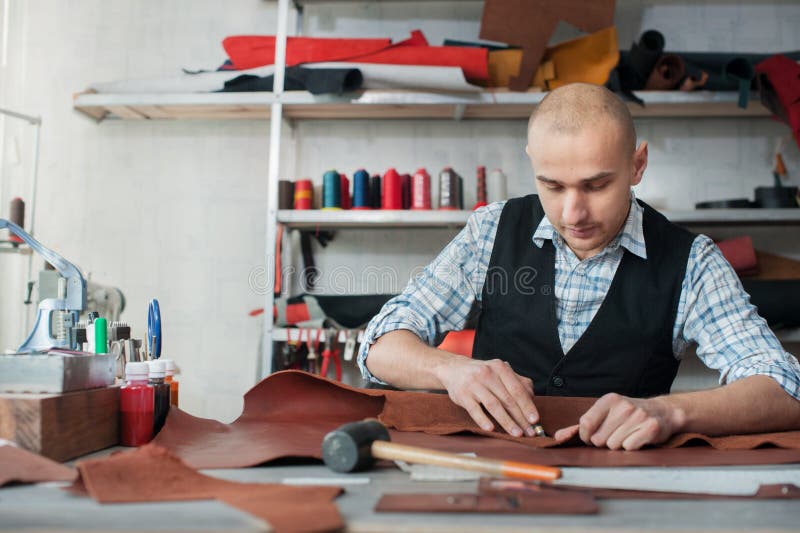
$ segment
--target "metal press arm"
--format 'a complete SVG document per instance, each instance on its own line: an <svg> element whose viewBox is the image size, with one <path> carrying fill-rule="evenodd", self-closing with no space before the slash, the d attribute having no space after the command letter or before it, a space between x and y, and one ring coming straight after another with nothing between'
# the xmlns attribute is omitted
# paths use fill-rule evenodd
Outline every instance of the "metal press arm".
<svg viewBox="0 0 800 533"><path fill-rule="evenodd" d="M39 307L39 315L34 329L18 351L23 352L45 350L54 346L74 348L73 343L68 339L56 339L53 334L52 319L52 311L67 311L72 315L73 323L77 321L78 315L86 306L86 283L79 269L74 265L52 250L45 247L19 226L5 219L0 218L0 229L7 229L19 237L56 269L61 276L66 279L66 295L59 294L59 298L42 300Z"/></svg>

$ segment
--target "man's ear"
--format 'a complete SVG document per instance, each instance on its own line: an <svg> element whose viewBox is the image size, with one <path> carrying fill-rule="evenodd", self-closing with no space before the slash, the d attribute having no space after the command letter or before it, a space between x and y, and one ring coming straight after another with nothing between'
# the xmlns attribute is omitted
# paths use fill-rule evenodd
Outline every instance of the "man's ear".
<svg viewBox="0 0 800 533"><path fill-rule="evenodd" d="M641 181L648 162L648 146L647 141L642 141L633 154L633 167L632 186L638 185Z"/></svg>
<svg viewBox="0 0 800 533"><path fill-rule="evenodd" d="M525 146L525 152L528 156L530 159L531 155L530 147L527 143Z"/></svg>

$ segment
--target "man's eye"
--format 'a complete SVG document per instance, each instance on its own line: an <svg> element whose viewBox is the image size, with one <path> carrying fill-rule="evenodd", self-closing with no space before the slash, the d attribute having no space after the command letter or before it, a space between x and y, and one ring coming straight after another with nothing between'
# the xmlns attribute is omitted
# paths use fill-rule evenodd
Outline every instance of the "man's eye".
<svg viewBox="0 0 800 533"><path fill-rule="evenodd" d="M586 188L589 191L598 191L604 189L608 184L608 182L604 182L604 183L592 185L587 185Z"/></svg>
<svg viewBox="0 0 800 533"><path fill-rule="evenodd" d="M562 186L558 185L547 185L548 190L553 191L560 191L564 188Z"/></svg>

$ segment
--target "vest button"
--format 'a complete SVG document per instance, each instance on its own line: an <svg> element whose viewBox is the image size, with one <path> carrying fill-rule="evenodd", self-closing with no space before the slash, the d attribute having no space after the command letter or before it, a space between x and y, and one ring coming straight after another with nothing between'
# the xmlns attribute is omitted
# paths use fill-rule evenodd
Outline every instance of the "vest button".
<svg viewBox="0 0 800 533"><path fill-rule="evenodd" d="M554 376L552 380L553 387L554 386L559 388L564 385L564 380L562 377L558 376Z"/></svg>

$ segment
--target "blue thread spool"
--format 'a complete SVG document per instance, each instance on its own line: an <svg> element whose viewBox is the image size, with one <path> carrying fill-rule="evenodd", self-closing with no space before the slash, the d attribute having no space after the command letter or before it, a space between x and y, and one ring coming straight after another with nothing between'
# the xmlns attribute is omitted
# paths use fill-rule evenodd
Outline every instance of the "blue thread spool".
<svg viewBox="0 0 800 533"><path fill-rule="evenodd" d="M341 209L341 179L339 173L335 170L328 170L323 176L323 199L322 210L337 210Z"/></svg>
<svg viewBox="0 0 800 533"><path fill-rule="evenodd" d="M366 170L360 169L353 174L354 183L353 190L353 198L352 209L371 209L370 200L370 177Z"/></svg>

